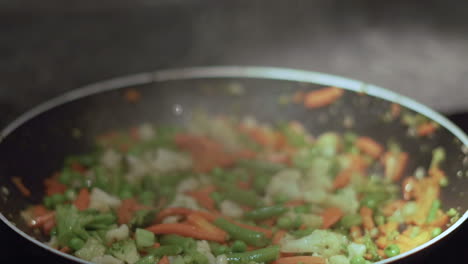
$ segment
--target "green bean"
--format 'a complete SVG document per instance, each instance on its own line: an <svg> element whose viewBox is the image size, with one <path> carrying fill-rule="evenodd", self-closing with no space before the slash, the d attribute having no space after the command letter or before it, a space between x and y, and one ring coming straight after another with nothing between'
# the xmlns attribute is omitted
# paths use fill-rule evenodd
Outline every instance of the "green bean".
<svg viewBox="0 0 468 264"><path fill-rule="evenodd" d="M433 222L436 218L437 212L439 210L440 206L440 200L436 199L437 200L434 200L429 211L427 218L427 223Z"/></svg>
<svg viewBox="0 0 468 264"><path fill-rule="evenodd" d="M163 245L177 245L181 247L185 251L187 251L196 248L196 243L194 239L190 238L183 237L178 235L170 234L171 235L166 235L161 238L160 243Z"/></svg>
<svg viewBox="0 0 468 264"><path fill-rule="evenodd" d="M224 230L234 239L243 241L250 245L258 247L263 247L267 245L268 241L264 234L260 232L253 231L239 226L232 223L223 218L219 218L214 221L214 224Z"/></svg>
<svg viewBox="0 0 468 264"><path fill-rule="evenodd" d="M293 227L293 221L288 217L283 216L283 217L278 218L277 223L276 223L279 228L284 229L289 229Z"/></svg>
<svg viewBox="0 0 468 264"><path fill-rule="evenodd" d="M257 174L253 179L253 188L259 193L264 193L266 188L270 181L270 177L261 174Z"/></svg>
<svg viewBox="0 0 468 264"><path fill-rule="evenodd" d="M256 209L255 209L244 214L245 219L260 221L258 220L263 220L278 216L283 214L289 210L285 207L280 205L275 205L273 206L264 207Z"/></svg>
<svg viewBox="0 0 468 264"><path fill-rule="evenodd" d="M155 257L172 256L177 255L183 252L183 248L181 246L173 245L168 245L164 246L161 246L157 248L152 248L148 250L148 253L153 256Z"/></svg>
<svg viewBox="0 0 468 264"><path fill-rule="evenodd" d="M209 242L210 248L214 255L216 256L227 253L229 252L229 248L227 246L219 244L214 242Z"/></svg>
<svg viewBox="0 0 468 264"><path fill-rule="evenodd" d="M293 209L295 211L293 212L299 213L306 214L304 213L309 213L310 211L310 206L306 205L301 205L303 206L298 206Z"/></svg>
<svg viewBox="0 0 468 264"><path fill-rule="evenodd" d="M311 228L308 228L304 229L293 231L291 233L294 237L299 238L301 238L309 235L313 233L312 232L316 229Z"/></svg>
<svg viewBox="0 0 468 264"><path fill-rule="evenodd" d="M226 188L226 186L222 187L221 187L225 192L225 198L229 200L231 200L238 203L252 207L259 207L263 205L263 203L256 193L252 191L248 190L243 190L230 186Z"/></svg>
<svg viewBox="0 0 468 264"><path fill-rule="evenodd" d="M192 261L187 263L204 264L208 264L209 262L208 258L204 255L196 250L192 250L188 252L187 251L186 256L189 256Z"/></svg>
<svg viewBox="0 0 468 264"><path fill-rule="evenodd" d="M238 240L237 240L233 242L232 247L231 247L233 252L243 252L247 250L247 244L245 242Z"/></svg>
<svg viewBox="0 0 468 264"><path fill-rule="evenodd" d="M92 216L91 220L85 225L87 228L91 228L100 229L98 228L104 226L108 226L116 222L117 219L115 215L111 213L105 213L107 214L102 214L94 216Z"/></svg>
<svg viewBox="0 0 468 264"><path fill-rule="evenodd" d="M256 250L241 253L237 253L227 254L226 256L229 263L248 263L252 261L254 262L261 263L268 263L275 260L279 257L279 250L280 250L279 246L270 246L272 247L268 247Z"/></svg>

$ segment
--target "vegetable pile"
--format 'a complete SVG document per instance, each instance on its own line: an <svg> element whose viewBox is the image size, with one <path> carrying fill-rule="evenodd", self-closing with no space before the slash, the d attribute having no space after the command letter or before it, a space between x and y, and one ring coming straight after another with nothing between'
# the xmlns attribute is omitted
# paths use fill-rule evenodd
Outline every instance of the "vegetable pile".
<svg viewBox="0 0 468 264"><path fill-rule="evenodd" d="M50 236L49 245L62 251L95 263L118 264L248 264L262 263L285 264L354 264L369 263L400 254L428 241L438 235L460 216L455 209L444 210L439 199L440 189L447 185L447 179L440 165L446 157L442 148L434 149L432 162L428 168L419 168L416 173L408 172L407 165L411 158L402 147L394 143L384 144L369 137L347 133L326 132L314 138L298 121L277 125L261 124L251 117L239 121L228 117L209 118L203 115L196 115L191 124L184 128L156 127L147 124L122 132L112 132L98 137L96 152L85 155L70 156L66 160L62 170L45 180L45 196L42 204L32 206L21 213L28 224Z"/></svg>

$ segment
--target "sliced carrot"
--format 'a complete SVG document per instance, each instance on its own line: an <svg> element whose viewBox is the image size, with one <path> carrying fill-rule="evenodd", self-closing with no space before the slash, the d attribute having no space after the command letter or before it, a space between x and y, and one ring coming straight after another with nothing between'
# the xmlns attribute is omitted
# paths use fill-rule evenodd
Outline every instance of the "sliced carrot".
<svg viewBox="0 0 468 264"><path fill-rule="evenodd" d="M339 221L344 214L342 210L339 208L335 207L331 207L324 210L321 215L323 220L322 227L324 229L330 228L332 226Z"/></svg>
<svg viewBox="0 0 468 264"><path fill-rule="evenodd" d="M130 222L133 217L134 213L139 210L147 209L152 209L151 207L139 204L134 198L129 198L131 199L127 199L123 200L121 204L117 210L118 223L121 224L126 224Z"/></svg>
<svg viewBox="0 0 468 264"><path fill-rule="evenodd" d="M51 219L55 219L55 212L51 211L53 212L48 212L48 213L37 217L31 222L31 226L34 227L40 227L44 225L44 223L45 223L51 220Z"/></svg>
<svg viewBox="0 0 468 264"><path fill-rule="evenodd" d="M82 173L86 172L86 167L79 163L75 161L70 164L71 169L79 173Z"/></svg>
<svg viewBox="0 0 468 264"><path fill-rule="evenodd" d="M272 239L272 243L275 245L279 245L281 241L285 236L288 233L284 230L278 230L274 235Z"/></svg>
<svg viewBox="0 0 468 264"><path fill-rule="evenodd" d="M329 105L336 101L339 98L345 93L342 89L335 87L326 87L328 88L324 88L310 92L306 94L304 100L304 104L306 108L317 108Z"/></svg>
<svg viewBox="0 0 468 264"><path fill-rule="evenodd" d="M356 145L360 151L361 150L364 153L376 159L378 159L382 154L384 150L384 149L381 145L371 138L369 137L359 137L356 141Z"/></svg>
<svg viewBox="0 0 468 264"><path fill-rule="evenodd" d="M417 127L417 134L420 136L427 136L431 135L436 131L437 127L434 122L429 121L421 124Z"/></svg>
<svg viewBox="0 0 468 264"><path fill-rule="evenodd" d="M188 215L193 213L193 210L186 208L178 207L174 207L172 208L166 208L160 211L157 216L156 218L156 222L160 222L165 218L171 216L178 216L176 215L188 216Z"/></svg>
<svg viewBox="0 0 468 264"><path fill-rule="evenodd" d="M353 239L355 241L361 237L362 237L363 233L362 235L362 231L360 227L361 226L352 226L350 229L350 235Z"/></svg>
<svg viewBox="0 0 468 264"><path fill-rule="evenodd" d="M32 196L31 195L31 192L23 183L21 178L17 177L12 177L11 180L13 183L23 196L28 197Z"/></svg>
<svg viewBox="0 0 468 264"><path fill-rule="evenodd" d="M339 189L345 187L350 183L353 170L351 169L344 169L336 176L333 182L333 188L335 189Z"/></svg>
<svg viewBox="0 0 468 264"><path fill-rule="evenodd" d="M401 112L401 106L399 104L393 103L392 103L390 108L390 112L393 119L397 118L400 114Z"/></svg>
<svg viewBox="0 0 468 264"><path fill-rule="evenodd" d="M79 192L79 193L75 201L74 200L74 205L75 205L77 209L81 211L87 209L89 206L90 200L90 196L89 192L87 188L82 188Z"/></svg>
<svg viewBox="0 0 468 264"><path fill-rule="evenodd" d="M215 205L215 201L211 198L210 194L216 190L216 186L208 186L200 190L194 191L189 191L185 193L192 197L198 202L198 203L204 207L209 210L214 210L216 209Z"/></svg>
<svg viewBox="0 0 468 264"><path fill-rule="evenodd" d="M274 264L296 264L300 263L307 264L326 264L326 259L322 257L316 256L294 256L290 257L283 257L276 260L271 263Z"/></svg>
<svg viewBox="0 0 468 264"><path fill-rule="evenodd" d="M433 221L429 223L430 226L441 227L441 228L445 227L448 223L450 219L449 218L449 217L440 210L437 213L437 218Z"/></svg>
<svg viewBox="0 0 468 264"><path fill-rule="evenodd" d="M158 264L170 264L170 262L167 256L163 256L159 261Z"/></svg>
<svg viewBox="0 0 468 264"><path fill-rule="evenodd" d="M66 185L61 183L57 180L55 176L54 177L48 178L44 180L44 184L46 189L46 195L49 196L56 194L62 194L67 190L67 186Z"/></svg>
<svg viewBox="0 0 468 264"><path fill-rule="evenodd" d="M37 217L42 216L48 213L49 213L49 211L45 206L41 205L37 205L33 207L33 213L34 217Z"/></svg>
<svg viewBox="0 0 468 264"><path fill-rule="evenodd" d="M58 251L64 252L62 253L67 253L71 252L71 249L68 247L66 246L62 248Z"/></svg>
<svg viewBox="0 0 468 264"><path fill-rule="evenodd" d="M135 103L139 101L141 98L141 93L138 91L134 89L129 89L124 92L124 97L128 102L132 103Z"/></svg>
<svg viewBox="0 0 468 264"><path fill-rule="evenodd" d="M228 221L246 229L247 229L258 232L264 233L264 234L267 238L271 238L273 234L272 230L271 230L256 226L254 226L242 223L229 219L227 219Z"/></svg>
<svg viewBox="0 0 468 264"><path fill-rule="evenodd" d="M385 177L390 180L395 182L401 179L401 178L408 163L409 156L408 153L404 152L394 153L390 152L386 152L383 156L383 158L382 158L385 168Z"/></svg>
<svg viewBox="0 0 468 264"><path fill-rule="evenodd" d="M222 238L216 234L209 233L205 232L200 228L189 224L181 223L167 223L163 224L158 224L151 226L145 229L156 234L175 234L186 237L191 237L196 239L212 241L221 242L225 242L225 237Z"/></svg>
<svg viewBox="0 0 468 264"><path fill-rule="evenodd" d="M55 217L53 218L51 218L44 222L44 224L42 226L43 232L47 235L49 235L52 229L56 226L56 222Z"/></svg>
<svg viewBox="0 0 468 264"><path fill-rule="evenodd" d="M299 103L303 102L305 95L306 94L302 91L298 91L293 94L293 98L292 99L294 103Z"/></svg>
<svg viewBox="0 0 468 264"><path fill-rule="evenodd" d="M203 232L208 233L214 237L216 237L219 239L215 241L226 241L228 234L223 230L212 224L206 220L206 219L199 215L195 214L190 214L187 218L188 223L193 225L199 228Z"/></svg>
<svg viewBox="0 0 468 264"><path fill-rule="evenodd" d="M154 242L153 248L159 248L161 246L160 243L156 242L155 244Z"/></svg>
<svg viewBox="0 0 468 264"><path fill-rule="evenodd" d="M364 228L368 231L369 231L375 228L375 225L373 219L373 213L372 209L369 208L364 206L365 207L361 207L360 211L360 215L361 215Z"/></svg>
<svg viewBox="0 0 468 264"><path fill-rule="evenodd" d="M392 202L391 202L383 207L382 211L383 215L388 217L392 215L393 215L394 212L400 209L405 205L405 201L401 200L396 200Z"/></svg>

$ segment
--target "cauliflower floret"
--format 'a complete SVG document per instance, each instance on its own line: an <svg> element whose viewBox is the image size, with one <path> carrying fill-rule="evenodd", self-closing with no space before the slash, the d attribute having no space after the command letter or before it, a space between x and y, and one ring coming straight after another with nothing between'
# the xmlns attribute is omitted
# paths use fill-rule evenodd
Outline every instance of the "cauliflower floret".
<svg viewBox="0 0 468 264"><path fill-rule="evenodd" d="M356 213L359 207L359 204L355 190L351 187L348 187L341 189L338 193L331 195L328 196L326 200L324 200L324 205L328 206L329 207L337 207L341 209L346 214L352 214Z"/></svg>
<svg viewBox="0 0 468 264"><path fill-rule="evenodd" d="M196 200L191 197L186 195L182 193L178 193L175 198L172 202L168 207L182 207L191 209L195 210L199 210L201 209Z"/></svg>
<svg viewBox="0 0 468 264"><path fill-rule="evenodd" d="M331 256L338 255L342 253L343 247L347 242L346 236L326 230L319 230L312 231L314 232L309 235L296 240L292 239L286 239L282 241L281 246L281 251L289 253L315 253L322 256L327 258Z"/></svg>
<svg viewBox="0 0 468 264"><path fill-rule="evenodd" d="M194 177L190 177L190 178L185 179L180 182L177 187L177 192L180 193L184 193L188 191L192 191L198 188L200 185L199 181L195 178Z"/></svg>
<svg viewBox="0 0 468 264"><path fill-rule="evenodd" d="M301 195L300 185L301 175L300 171L295 169L284 169L275 174L272 178L266 189L267 196L271 197L275 197L277 195L284 195L291 199L299 199Z"/></svg>
<svg viewBox="0 0 468 264"><path fill-rule="evenodd" d="M123 240L129 237L129 229L127 225L123 224L119 227L114 229L111 229L107 231L105 236L108 243L111 242L122 240Z"/></svg>
<svg viewBox="0 0 468 264"><path fill-rule="evenodd" d="M226 255L222 254L223 255L219 255L216 257L216 261L215 264L228 264L228 261Z"/></svg>
<svg viewBox="0 0 468 264"><path fill-rule="evenodd" d="M120 206L121 202L121 200L116 197L109 194L98 188L93 188L90 195L90 201L89 208L96 209L102 212L105 212L110 210L111 209L115 209Z"/></svg>
<svg viewBox="0 0 468 264"><path fill-rule="evenodd" d="M101 164L105 167L110 169L114 169L119 167L120 163L122 160L122 155L112 149L107 149L103 154L101 158Z"/></svg>
<svg viewBox="0 0 468 264"><path fill-rule="evenodd" d="M156 133L151 124L145 123L146 124L142 124L138 129L138 135L140 136L141 140L146 141L151 139L155 137Z"/></svg>
<svg viewBox="0 0 468 264"><path fill-rule="evenodd" d="M121 260L114 257L110 255L102 255L104 256L99 256L92 259L91 258L91 262L98 264L123 264L125 263Z"/></svg>
<svg viewBox="0 0 468 264"><path fill-rule="evenodd" d="M144 158L139 158L132 155L128 155L127 154L126 159L128 166L128 173L125 174L125 178L130 182L133 183L137 181L146 175L147 175L150 169L147 162Z"/></svg>
<svg viewBox="0 0 468 264"><path fill-rule="evenodd" d="M336 256L331 256L328 260L328 264L350 264L350 262L346 256L342 255L334 255Z"/></svg>
<svg viewBox="0 0 468 264"><path fill-rule="evenodd" d="M365 245L352 242L352 243L349 244L347 248L348 250L349 259L350 259L356 256L364 256L364 255L366 251L366 247Z"/></svg>
<svg viewBox="0 0 468 264"><path fill-rule="evenodd" d="M243 211L241 207L237 204L233 202L228 200L225 200L220 203L220 209L222 214L233 218L239 218L243 215Z"/></svg>
<svg viewBox="0 0 468 264"><path fill-rule="evenodd" d="M319 149L321 154L327 157L331 157L335 156L338 151L340 144L341 146L340 138L337 133L333 132L327 132L320 135L316 142L316 148L318 148Z"/></svg>
<svg viewBox="0 0 468 264"><path fill-rule="evenodd" d="M156 156L156 160L155 158L152 163L153 168L161 172L167 172L177 170L189 169L192 165L192 159L187 155L170 150L162 148L157 150Z"/></svg>
<svg viewBox="0 0 468 264"><path fill-rule="evenodd" d="M197 241L197 251L204 255L206 258L207 256L208 262L210 264L216 264L216 259L214 255L212 253L209 245L207 241L205 240L200 240L202 241Z"/></svg>

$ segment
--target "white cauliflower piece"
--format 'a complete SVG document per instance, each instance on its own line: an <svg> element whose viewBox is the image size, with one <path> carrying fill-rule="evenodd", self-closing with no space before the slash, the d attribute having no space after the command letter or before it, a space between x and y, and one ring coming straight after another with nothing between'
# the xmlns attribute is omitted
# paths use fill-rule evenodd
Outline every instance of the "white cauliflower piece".
<svg viewBox="0 0 468 264"><path fill-rule="evenodd" d="M316 158L312 160L312 165L305 175L304 180L304 185L303 185L305 189L322 190L331 190L333 184L329 174L331 163L329 159L320 158Z"/></svg>
<svg viewBox="0 0 468 264"><path fill-rule="evenodd" d="M337 133L333 132L327 132L320 135L316 142L316 146L315 147L319 149L321 154L327 157L331 157L335 156L338 151L340 144L341 146L340 138Z"/></svg>
<svg viewBox="0 0 468 264"><path fill-rule="evenodd" d="M229 200L223 200L220 204L220 209L222 214L233 218L240 218L243 214L244 213L241 207L237 204Z"/></svg>
<svg viewBox="0 0 468 264"><path fill-rule="evenodd" d="M161 172L167 172L177 170L189 169L192 165L192 160L188 155L163 148L159 148L156 153L156 159L153 160L152 164L153 168Z"/></svg>
<svg viewBox="0 0 468 264"><path fill-rule="evenodd" d="M294 253L314 253L322 256L327 258L331 256L338 255L342 253L343 247L347 242L346 236L326 230L321 230L319 229L314 231L309 235L296 240L292 239L286 239L282 241L281 246L281 252Z"/></svg>
<svg viewBox="0 0 468 264"><path fill-rule="evenodd" d="M133 183L144 177L150 170L150 168L148 164L144 158L139 158L132 155L128 155L127 154L126 159L128 166L128 173L124 175L128 181L129 179L129 182Z"/></svg>
<svg viewBox="0 0 468 264"><path fill-rule="evenodd" d="M216 257L216 261L215 264L228 264L228 261L226 255L222 254L223 255L219 255Z"/></svg>
<svg viewBox="0 0 468 264"><path fill-rule="evenodd" d="M301 178L301 174L299 170L293 169L285 169L280 171L272 177L271 182L267 185L266 190L267 196L271 197L275 197L277 195L284 195L291 199L299 199L301 196L300 182Z"/></svg>
<svg viewBox="0 0 468 264"><path fill-rule="evenodd" d="M321 227L323 223L323 219L321 216L313 214L300 214L300 215L302 222L306 227L317 228Z"/></svg>
<svg viewBox="0 0 468 264"><path fill-rule="evenodd" d="M112 149L107 149L103 154L100 161L103 166L110 169L114 169L118 167L119 167L120 163L122 160L122 155Z"/></svg>
<svg viewBox="0 0 468 264"><path fill-rule="evenodd" d="M351 187L348 187L341 189L338 193L331 195L328 196L326 200L324 200L324 204L328 207L337 207L341 209L346 214L352 214L356 213L359 207L359 202L357 198L357 194L355 190Z"/></svg>
<svg viewBox="0 0 468 264"><path fill-rule="evenodd" d="M178 193L175 198L172 202L168 207L182 207L191 209L195 210L199 210L201 209L196 200L191 197L186 195L182 193Z"/></svg>
<svg viewBox="0 0 468 264"><path fill-rule="evenodd" d="M356 256L364 256L364 255L366 251L366 247L365 245L352 242L352 243L349 244L347 248L348 250L349 259L350 259Z"/></svg>
<svg viewBox="0 0 468 264"><path fill-rule="evenodd" d="M118 198L109 194L98 188L93 188L90 195L90 203L89 208L96 209L102 212L106 212L110 210L111 209L115 209L120 206L121 202L122 201Z"/></svg>
<svg viewBox="0 0 468 264"><path fill-rule="evenodd" d="M143 141L147 141L155 137L156 133L151 124L145 123L146 124L142 124L138 129L138 134Z"/></svg>
<svg viewBox="0 0 468 264"><path fill-rule="evenodd" d="M91 262L98 264L123 264L125 263L121 260L114 257L110 255L102 255L104 256L93 257L95 258L91 259Z"/></svg>
<svg viewBox="0 0 468 264"><path fill-rule="evenodd" d="M350 262L346 256L342 255L334 255L336 256L331 256L328 260L328 264L350 264Z"/></svg>
<svg viewBox="0 0 468 264"><path fill-rule="evenodd" d="M105 236L108 243L111 243L116 241L123 240L129 237L129 229L127 225L123 224L118 227L107 231Z"/></svg>
<svg viewBox="0 0 468 264"><path fill-rule="evenodd" d="M184 193L188 191L192 191L198 188L200 185L199 181L195 178L194 177L190 177L181 181L178 185L176 190L177 190L178 193Z"/></svg>
<svg viewBox="0 0 468 264"><path fill-rule="evenodd" d="M200 240L202 241L197 241L197 251L204 255L208 260L208 263L211 264L216 264L216 258L212 253L209 245L207 241L205 240Z"/></svg>

